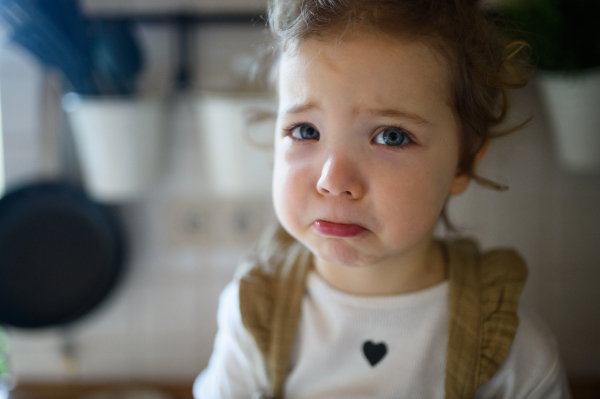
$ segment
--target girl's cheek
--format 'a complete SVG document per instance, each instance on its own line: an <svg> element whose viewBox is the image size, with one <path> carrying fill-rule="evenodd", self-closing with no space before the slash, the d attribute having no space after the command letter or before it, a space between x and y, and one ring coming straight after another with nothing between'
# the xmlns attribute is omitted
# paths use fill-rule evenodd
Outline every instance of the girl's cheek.
<svg viewBox="0 0 600 399"><path fill-rule="evenodd" d="M299 150L281 145L277 150L275 160L273 179L274 187L274 194L282 197L289 196L300 197L305 195L307 190L313 185L316 185L315 175L316 171L315 166L317 163L306 149Z"/></svg>
<svg viewBox="0 0 600 399"><path fill-rule="evenodd" d="M309 163L305 162L290 162L285 159L280 159L275 165L273 177L275 188L286 192L299 190L299 185L305 185L313 173Z"/></svg>
<svg viewBox="0 0 600 399"><path fill-rule="evenodd" d="M288 186L294 178L295 171L297 170L299 161L298 156L292 149L291 141L287 138L283 138L276 143L275 150L275 158L273 180L274 178L274 190L283 190L285 186Z"/></svg>
<svg viewBox="0 0 600 399"><path fill-rule="evenodd" d="M313 162L316 156L316 147L314 143L306 142L297 142L288 137L284 137L277 142L275 148L275 157L276 161L291 166L301 166Z"/></svg>
<svg viewBox="0 0 600 399"><path fill-rule="evenodd" d="M273 201L277 218L282 225L290 234L294 235L296 225L301 218L302 210L306 205L306 201L308 201L308 194L310 190L310 184L307 178L309 175L310 171L297 165L285 162L275 167L273 180Z"/></svg>

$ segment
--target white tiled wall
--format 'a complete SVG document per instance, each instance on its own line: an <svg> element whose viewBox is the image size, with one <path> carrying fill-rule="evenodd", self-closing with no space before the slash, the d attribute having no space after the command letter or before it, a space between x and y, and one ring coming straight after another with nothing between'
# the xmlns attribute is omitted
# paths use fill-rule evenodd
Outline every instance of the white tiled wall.
<svg viewBox="0 0 600 399"><path fill-rule="evenodd" d="M66 332L56 329L33 331L12 330L12 367L18 378L106 378L191 379L207 364L216 328L215 316L218 294L230 279L243 247L175 245L168 235L168 208L176 201L205 199L209 196L192 103L194 93L173 93L168 167L156 189L143 201L122 206L120 210L130 241L130 260L126 278L102 307L69 330L79 363L79 374L75 377L68 376L62 366L60 350ZM600 376L600 290L596 288L600 275L600 174L572 175L560 171L555 162L553 146L535 88L531 86L514 94L515 109L508 124L517 123L530 116L534 118L526 129L494 142L481 166L481 175L510 186L510 191L498 193L473 185L464 195L450 202L450 217L465 233L479 237L482 247L513 246L520 250L530 265L530 278L524 297L524 303L547 319L557 336L569 373ZM6 173L9 186L45 173L41 142L45 141L41 99L44 91L42 71L28 56L4 43L0 57L0 78L4 124ZM242 63L266 40L260 26L250 27L209 25L199 30L197 74L194 80L195 88L234 90L239 83L235 78L236 60ZM142 28L141 35L150 44L151 70L144 75L141 85L144 92L167 94L174 64L174 33L170 26L156 24Z"/></svg>
<svg viewBox="0 0 600 399"><path fill-rule="evenodd" d="M573 375L599 375L600 335L600 291L596 288L600 277L600 252L598 244L600 237L600 172L578 175L562 171L556 162L555 149L549 126L534 83L514 94L514 108L507 126L534 117L526 128L509 136L495 140L480 168L480 174L510 186L508 192L495 192L473 185L463 196L450 202L450 214L458 226L465 226L465 233L472 233L478 237L484 247L509 246L517 248L528 262L530 274L523 298L524 305L540 314L549 323L556 335L569 373Z"/></svg>
<svg viewBox="0 0 600 399"><path fill-rule="evenodd" d="M6 173L6 184L10 185L13 181L25 179L35 175L40 165L40 152L38 144L42 128L41 118L43 113L42 106L43 90L44 86L42 72L39 66L35 64L30 56L19 49L11 48L11 51L3 51L0 61L0 93L2 93L2 117L3 139L7 147L4 155L5 163L8 167Z"/></svg>

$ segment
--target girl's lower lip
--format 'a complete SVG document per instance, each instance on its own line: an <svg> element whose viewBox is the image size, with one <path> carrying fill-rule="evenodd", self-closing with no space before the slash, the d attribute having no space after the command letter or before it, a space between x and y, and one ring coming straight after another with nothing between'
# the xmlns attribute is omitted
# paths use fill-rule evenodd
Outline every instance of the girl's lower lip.
<svg viewBox="0 0 600 399"><path fill-rule="evenodd" d="M324 235L336 237L353 237L359 235L366 230L366 229L358 225L352 224L342 224L329 222L321 220L316 220L312 225L315 230L319 233Z"/></svg>

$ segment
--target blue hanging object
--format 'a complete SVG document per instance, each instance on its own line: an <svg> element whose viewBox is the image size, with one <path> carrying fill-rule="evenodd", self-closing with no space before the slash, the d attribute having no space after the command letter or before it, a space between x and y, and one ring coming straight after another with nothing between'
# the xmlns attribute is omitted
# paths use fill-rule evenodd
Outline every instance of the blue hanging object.
<svg viewBox="0 0 600 399"><path fill-rule="evenodd" d="M106 89L122 94L131 94L134 90L135 78L141 69L142 65L142 56L129 27L129 23L125 21L100 21L98 24L99 32L93 43L92 54L92 59L99 76L102 78L106 85L111 85Z"/></svg>
<svg viewBox="0 0 600 399"><path fill-rule="evenodd" d="M81 13L75 0L0 0L0 16L9 29L9 36L12 41L22 46L38 58L45 66L60 70L73 87L73 91L83 95L125 95L134 93L136 79L143 66L143 57L132 31L130 21L96 20L84 17Z"/></svg>
<svg viewBox="0 0 600 399"><path fill-rule="evenodd" d="M78 49L64 32L39 6L36 1L28 0L3 0L1 4L0 15L5 22L9 29L9 38L26 49L39 59L46 66L60 70L79 93L91 95L99 94L93 80L91 63L85 52Z"/></svg>

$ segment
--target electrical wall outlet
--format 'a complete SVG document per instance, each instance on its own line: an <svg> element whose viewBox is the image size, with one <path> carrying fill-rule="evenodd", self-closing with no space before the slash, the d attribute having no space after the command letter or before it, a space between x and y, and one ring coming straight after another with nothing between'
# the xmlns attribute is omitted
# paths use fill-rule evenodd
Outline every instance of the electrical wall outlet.
<svg viewBox="0 0 600 399"><path fill-rule="evenodd" d="M172 245L179 246L212 245L215 241L216 212L214 212L214 203L210 201L193 201L179 200L172 203L169 208L167 213L168 223L167 222L169 239Z"/></svg>
<svg viewBox="0 0 600 399"><path fill-rule="evenodd" d="M265 227L272 219L272 206L268 200L222 199L215 198L204 200L175 200L168 206L167 219L169 240L173 246L245 246L252 244L260 235Z"/></svg>
<svg viewBox="0 0 600 399"><path fill-rule="evenodd" d="M257 200L231 200L224 203L221 208L220 221L219 220L222 242L224 245L237 246L246 246L251 244L258 239L267 224L270 220L271 210L272 208L270 202Z"/></svg>

